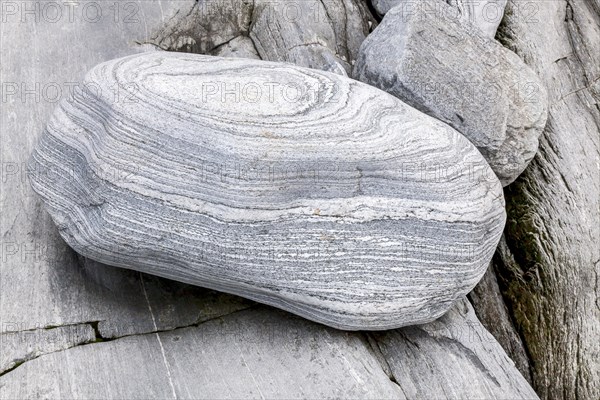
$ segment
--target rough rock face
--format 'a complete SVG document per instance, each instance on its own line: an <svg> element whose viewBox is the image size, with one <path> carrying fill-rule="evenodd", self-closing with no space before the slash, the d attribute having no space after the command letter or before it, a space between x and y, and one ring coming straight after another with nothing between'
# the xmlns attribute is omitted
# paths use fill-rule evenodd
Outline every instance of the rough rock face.
<svg viewBox="0 0 600 400"><path fill-rule="evenodd" d="M502 297L497 279L495 267L492 263L481 280L468 297L474 305L477 316L482 317L485 322L484 326L495 338L505 350L509 356L514 362L517 368L527 380L531 382L531 370L530 363L525 346L515 326L510 313Z"/></svg>
<svg viewBox="0 0 600 400"><path fill-rule="evenodd" d="M231 56L253 58L260 58L264 60L289 62L302 66L329 71L344 75L350 73L361 43L376 23L363 0L305 0L292 2L264 0L225 0L221 1L204 0L199 2L186 13L176 16L147 42L166 50L226 56Z"/></svg>
<svg viewBox="0 0 600 400"><path fill-rule="evenodd" d="M245 36L238 36L225 43L214 50L212 52L213 55L223 57L247 58L252 59L261 59L257 52L252 41L249 37Z"/></svg>
<svg viewBox="0 0 600 400"><path fill-rule="evenodd" d="M405 399L426 398L473 399L484 398L537 399L536 395L500 347L476 319L467 301L463 299L456 304L448 314L432 324L395 330L376 335L338 331L265 307L255 307L195 326L147 335L138 335L76 347L43 355L24 364L0 379L0 398L94 398L111 399L134 398L223 398L225 393L231 398L313 398Z"/></svg>
<svg viewBox="0 0 600 400"><path fill-rule="evenodd" d="M297 65L320 69L338 73L351 72L352 66L361 44L374 22L369 14L365 4L362 0L340 0L277 2L269 0L256 0L252 25L249 34L263 60L292 62Z"/></svg>
<svg viewBox="0 0 600 400"><path fill-rule="evenodd" d="M446 333L436 324L438 335L428 336L413 328L394 330L397 341L384 352L389 359L395 356L394 348L412 351L408 359L427 358L427 363L412 364L395 378L382 352L377 350L380 337L367 341L364 334L339 332L267 307L254 308L253 303L238 297L124 269L107 266L76 256L60 237L54 223L31 188L25 163L57 103L51 98L18 92L3 100L0 115L0 151L2 174L0 181L0 235L4 252L0 268L0 398L150 398L253 397L264 397L375 398L403 398L416 390L426 391L430 382L424 383L421 374L453 383L451 394L441 385L432 385L427 398L481 398L481 386L495 385L504 371L514 379L501 398L535 397L521 395L519 374L498 346L484 347L476 342L487 340L486 333L469 335L470 329L481 330L479 322L464 319L463 313L452 312ZM82 0L77 11L88 2L101 6L104 18L91 24L76 13L74 22L65 17L52 24L30 15L22 21L19 14L7 16L0 24L2 43L1 83L6 84L22 82L29 90L39 83L43 89L58 83L66 96L68 85L81 80L86 70L103 61L145 50L138 44L153 42L152 33L173 26L199 4L195 0L135 2L139 8L119 9L126 12L118 23L114 19L114 3ZM137 166L113 171L128 176ZM247 36L230 41L233 49L238 42L248 43ZM137 23L124 23L133 9ZM538 34L522 36L527 40L543 40ZM28 1L27 8L49 2ZM581 92L564 100L570 104ZM578 102L573 111L574 115L582 107ZM465 367L474 374L465 378ZM422 345L425 340L439 345ZM474 368L481 363L489 368ZM457 333L456 326L466 327ZM124 7L132 2L119 2Z"/></svg>
<svg viewBox="0 0 600 400"><path fill-rule="evenodd" d="M32 157L31 170L46 172L32 177L33 188L43 197L63 237L76 251L99 261L233 293L282 308L332 326L347 329L385 329L429 321L442 315L458 297L470 291L482 276L497 245L505 217L501 185L477 150L459 133L381 91L345 77L279 63L155 52L103 63L88 73L83 85L97 88L97 93L84 93L60 105ZM125 179L102 173L131 162L140 168ZM118 102L109 88L134 84L137 90Z"/></svg>
<svg viewBox="0 0 600 400"><path fill-rule="evenodd" d="M434 12L439 4L450 4L454 9L445 8L445 17L459 20L463 23L469 23L476 27L488 38L494 38L498 27L502 19L507 0L438 0L432 3L420 0L370 0L373 6L379 15L384 15L391 9L395 7L400 7L405 15L413 13L415 8L421 7L428 12Z"/></svg>
<svg viewBox="0 0 600 400"><path fill-rule="evenodd" d="M471 305L466 299L462 299L445 315L433 323L373 334L378 343L378 347L387 361L394 378L408 399L433 399L442 397L450 399L537 399L537 396L523 376L514 373L514 365L491 334L483 328L477 319ZM497 366L511 364L508 370ZM482 379L482 373L487 374L486 378ZM425 364L429 368L421 368Z"/></svg>
<svg viewBox="0 0 600 400"><path fill-rule="evenodd" d="M537 72L548 89L550 104L548 124L541 138L539 152L523 175L505 190L508 218L505 234L494 261L502 294L530 357L533 385L543 399L600 399L600 248L598 244L600 236L600 108L600 3L596 1L570 1L509 2L504 21L498 32L498 39L525 60ZM487 326L498 325L498 314L486 314L483 308L477 313Z"/></svg>
<svg viewBox="0 0 600 400"><path fill-rule="evenodd" d="M417 7L407 16L400 6L389 11L377 29L363 42L354 72L355 78L385 90L411 105L449 124L463 134L478 147L504 185L511 183L523 171L534 156L538 147L538 138L545 125L547 116L547 97L545 89L534 72L527 67L519 57L496 42L481 35L478 30L447 16L450 6L440 3L430 2L435 11L431 13L425 6Z"/></svg>

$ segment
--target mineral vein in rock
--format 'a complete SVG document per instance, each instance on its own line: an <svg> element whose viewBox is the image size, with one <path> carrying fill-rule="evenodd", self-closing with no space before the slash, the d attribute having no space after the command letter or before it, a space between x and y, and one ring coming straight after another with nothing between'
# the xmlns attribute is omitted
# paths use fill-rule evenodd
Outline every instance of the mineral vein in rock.
<svg viewBox="0 0 600 400"><path fill-rule="evenodd" d="M32 186L42 198L66 242L83 255L99 261L231 293L275 306L341 329L386 329L430 321L448 310L454 301L469 291L482 276L497 245L506 219L501 184L475 147L453 129L377 89L342 76L286 64L175 53L153 52L110 61L93 68L86 76L83 90L58 106L30 160Z"/></svg>

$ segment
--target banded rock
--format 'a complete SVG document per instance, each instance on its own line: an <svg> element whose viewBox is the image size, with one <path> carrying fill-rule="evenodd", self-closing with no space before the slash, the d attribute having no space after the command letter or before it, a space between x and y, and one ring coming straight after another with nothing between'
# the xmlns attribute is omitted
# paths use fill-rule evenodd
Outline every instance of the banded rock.
<svg viewBox="0 0 600 400"><path fill-rule="evenodd" d="M514 181L525 169L536 153L540 134L545 126L548 112L548 103L546 89L537 76L518 56L495 41L487 38L478 30L451 17L450 5L425 0L408 14L401 6L389 11L374 32L363 42L353 74L355 78L389 92L414 107L450 125L466 136L482 153L505 187Z"/></svg>
<svg viewBox="0 0 600 400"><path fill-rule="evenodd" d="M483 275L500 238L505 220L502 186L480 154L460 133L377 89L339 75L278 63L154 51L100 64L88 73L82 86L95 89L78 93L57 108L30 160L32 187L41 195L64 240L78 252L94 260L235 294L284 309L316 321L341 329L385 329L431 321L446 312L456 300L471 290ZM116 86L126 94L115 97ZM106 173L126 169L126 174Z"/></svg>

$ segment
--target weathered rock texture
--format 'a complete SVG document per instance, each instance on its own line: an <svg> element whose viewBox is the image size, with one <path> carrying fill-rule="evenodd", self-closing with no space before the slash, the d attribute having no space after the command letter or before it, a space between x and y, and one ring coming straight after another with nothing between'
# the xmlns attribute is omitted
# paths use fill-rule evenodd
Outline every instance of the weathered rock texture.
<svg viewBox="0 0 600 400"><path fill-rule="evenodd" d="M389 11L377 29L363 42L354 72L355 78L385 90L411 105L449 124L462 133L478 147L504 185L508 185L523 171L534 156L538 147L538 138L546 122L548 105L546 91L539 79L514 53L504 48L496 41L486 38L477 30L446 15L453 8L445 4L424 0L422 4L430 4L434 11L430 12L425 5L414 8L414 12L407 15L400 6Z"/></svg>
<svg viewBox="0 0 600 400"><path fill-rule="evenodd" d="M400 7L405 15L413 13L415 8L422 7L428 12L434 12L439 4L448 4L454 8L444 8L444 17L459 20L463 23L467 23L477 27L487 38L494 38L498 27L502 19L507 0L437 0L433 2L428 2L420 0L370 0L378 15L384 15L391 9L395 7Z"/></svg>
<svg viewBox="0 0 600 400"><path fill-rule="evenodd" d="M18 88L16 93L3 99L0 115L0 153L2 172L0 183L0 238L3 251L0 267L0 346L3 350L0 383L0 398L141 398L174 397L169 382L180 382L179 398L207 396L219 391L222 397L257 393L252 376L263 370L270 370L268 383L257 382L265 392L278 393L280 397L308 397L319 384L321 397L376 398L402 396L380 378L382 373L393 379L384 357L379 353L377 364L364 354L369 342L351 339L360 333L342 334L297 318L298 325L291 325L283 314L263 307L250 317L239 319L252 302L236 297L132 271L80 260L64 242L28 181L25 163L56 105L55 100L46 96L26 95ZM46 87L58 82L64 97L70 84L81 80L85 72L98 63L144 50L138 43L150 42L152 33L172 24L196 6L196 1L140 1L137 8L122 9L118 23L114 19L114 2L79 1L74 22L65 17L52 24L30 15L22 22L21 15L9 16L0 25L2 63L0 83ZM448 351L429 354L439 364L450 361L458 347L462 359L487 358L488 354L476 354L454 342L442 339L439 346ZM165 362L158 338L172 334L173 344L186 343L181 346L163 347L165 356L194 372L179 379ZM264 360L280 360L278 370L269 369L267 361L257 362L251 371L245 364L258 347L251 347L268 339L269 347L258 354ZM81 18L80 10L89 2L101 6L104 18L92 24ZM299 334L282 341L264 334L265 321L274 321L281 327L280 334L289 336L292 329ZM481 370L461 390L466 393L479 390L472 383L491 378L489 371ZM457 382L464 378L461 362L437 373L455 373ZM277 377L294 367L294 383ZM247 333L242 341L233 341L237 327ZM311 351L312 358L298 362L301 351ZM88 343L92 327L97 327L95 343ZM503 363L492 368L511 371L511 363ZM436 399L450 397L441 390L430 396ZM42 6L48 2L32 0L26 7ZM205 357L212 347L218 350L219 356ZM515 388L508 388L506 397L517 397ZM410 387L423 384L415 374ZM131 174L129 167L113 173ZM199 379L206 384L199 388ZM418 365L420 370L430 366Z"/></svg>
<svg viewBox="0 0 600 400"><path fill-rule="evenodd" d="M161 52L154 52L104 63L88 72L83 86L97 88L62 103L50 121L31 162L33 187L43 198L64 239L80 254L107 263L236 294L292 311L313 320L344 329L385 329L430 321L442 315L456 299L471 290L485 272L503 229L505 216L501 185L477 150L458 132L372 87L344 77L285 64ZM105 173L129 163L138 168L125 178ZM137 89L117 100L111 88L132 85Z"/></svg>
<svg viewBox="0 0 600 400"><path fill-rule="evenodd" d="M5 398L63 398L144 399L151 398L170 399L191 398L195 399L316 398L335 398L404 399L401 390L387 377L361 336L332 330L268 308L241 312L194 327L147 335L133 336L58 352L27 362L4 377L0 377L0 397ZM69 369L57 376L56 369L62 370L66 364Z"/></svg>
<svg viewBox="0 0 600 400"><path fill-rule="evenodd" d="M469 302L464 298L445 315L433 323L373 334L379 348L389 365L392 375L408 399L432 399L441 397L451 399L536 399L537 395L523 377L515 372L513 363L492 335L481 326ZM429 368L421 368L425 364Z"/></svg>
<svg viewBox="0 0 600 400"><path fill-rule="evenodd" d="M549 91L550 107L548 124L541 139L539 152L525 173L512 185L506 189L508 220L503 241L495 258L495 267L504 297L531 359L533 384L540 396L546 399L600 399L600 223L600 144L600 9L598 1L545 1L521 3L510 1L507 7L505 20L498 33L498 38L537 71ZM497 315L480 314L487 325L497 324Z"/></svg>
<svg viewBox="0 0 600 400"><path fill-rule="evenodd" d="M495 269L493 264L491 264L484 276L468 297L474 305L477 316L482 316L485 322L484 326L495 338L505 350L511 359L514 361L515 365L526 379L531 382L531 376L530 361L523 343L516 328L502 296L497 279Z"/></svg>
<svg viewBox="0 0 600 400"><path fill-rule="evenodd" d="M467 301L463 299L444 317L432 324L386 332L375 336L337 331L265 307L243 311L193 327L146 335L139 335L57 351L27 362L0 378L0 397L5 398L182 398L350 398L380 399L453 398L470 399L484 398L537 399L536 395L500 347L476 319Z"/></svg>
<svg viewBox="0 0 600 400"><path fill-rule="evenodd" d="M88 324L69 325L56 327L49 327L45 329L41 329L6 331L4 329L17 329L20 327L8 324L3 327L3 331L0 334L0 375L8 371L17 367L25 362L36 358L42 355L60 351L83 344L93 342L97 339L92 325Z"/></svg>
<svg viewBox="0 0 600 400"><path fill-rule="evenodd" d="M302 66L343 74L350 73L361 43L376 23L363 0L312 0L290 1L252 0L205 0L199 2L190 10L177 16L155 33L149 43L166 50L236 57L260 58L264 60L289 62Z"/></svg>

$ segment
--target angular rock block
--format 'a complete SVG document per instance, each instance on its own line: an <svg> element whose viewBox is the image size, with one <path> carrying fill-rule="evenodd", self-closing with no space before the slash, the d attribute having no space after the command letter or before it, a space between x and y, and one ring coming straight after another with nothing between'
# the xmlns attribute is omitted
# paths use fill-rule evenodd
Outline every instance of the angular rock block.
<svg viewBox="0 0 600 400"><path fill-rule="evenodd" d="M453 129L373 87L336 74L278 63L177 53L153 52L110 61L93 68L85 77L84 90L58 106L30 160L31 180L66 242L78 252L94 260L239 295L290 311L333 327L351 330L392 328L434 320L448 310L455 300L470 291L483 275L500 238L505 221L504 200L500 183L475 147Z"/></svg>
<svg viewBox="0 0 600 400"><path fill-rule="evenodd" d="M548 108L546 89L534 72L516 55L495 41L487 38L479 30L452 17L451 6L439 2L424 0L408 14L401 6L391 9L375 31L363 42L353 74L355 78L382 89L430 115L447 123L463 134L479 149L505 187L519 176L536 154L539 137L546 123Z"/></svg>

